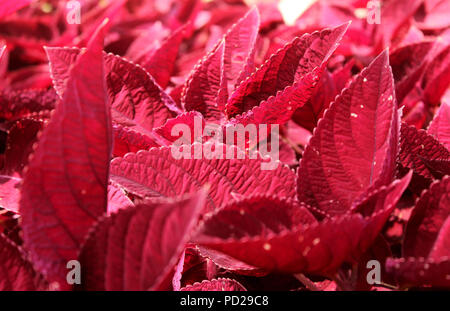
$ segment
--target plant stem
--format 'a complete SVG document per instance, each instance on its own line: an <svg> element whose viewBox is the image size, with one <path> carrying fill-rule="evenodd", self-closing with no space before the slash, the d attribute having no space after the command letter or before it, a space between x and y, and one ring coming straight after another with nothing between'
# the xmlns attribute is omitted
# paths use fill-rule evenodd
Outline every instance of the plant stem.
<svg viewBox="0 0 450 311"><path fill-rule="evenodd" d="M297 274L294 274L294 277L302 283L305 287L311 291L320 291L320 289L308 278L303 274L301 273Z"/></svg>

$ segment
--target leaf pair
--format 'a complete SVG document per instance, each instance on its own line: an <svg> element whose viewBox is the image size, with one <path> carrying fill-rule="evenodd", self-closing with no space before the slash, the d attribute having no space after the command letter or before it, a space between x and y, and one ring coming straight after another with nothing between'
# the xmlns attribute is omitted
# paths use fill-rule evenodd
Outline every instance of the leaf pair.
<svg viewBox="0 0 450 311"><path fill-rule="evenodd" d="M65 267L67 262L77 257L77 253L88 231L97 218L106 212L107 202L107 188L112 145L112 136L111 117L104 76L102 48L103 42L102 28L92 40L87 50L83 51L69 72L62 99L58 105L48 125L43 132L32 159L25 171L21 193L20 210L22 217L22 223L24 244L35 267L50 281L64 289L68 286L64 277L66 273Z"/></svg>
<svg viewBox="0 0 450 311"><path fill-rule="evenodd" d="M362 197L372 190L390 184L394 178L398 150L400 118L395 97L394 83L391 70L389 66L388 54L386 50L372 62L370 66L354 79L350 86L343 90L341 94L324 114L303 154L298 173L298 194L299 200L312 207L318 208L331 215L341 214L346 212L354 202Z"/></svg>
<svg viewBox="0 0 450 311"><path fill-rule="evenodd" d="M297 38L272 55L264 64L238 86L226 104L226 113L233 123L252 124L282 124L288 121L296 109L303 106L310 97L317 82L321 75L328 60L332 55L349 26L349 22L332 29L327 29Z"/></svg>
<svg viewBox="0 0 450 311"><path fill-rule="evenodd" d="M78 53L68 74L61 70L60 75L67 75L67 80L57 82L62 97L48 125L43 132L36 150L24 176L20 206L25 246L36 269L44 275L54 288L71 289L65 280L67 262L78 258L83 266L83 289L165 289L173 268L204 206L205 194L176 201L146 202L134 207L119 187L110 184L108 189L110 163L113 141L111 109L108 93L118 84L106 83L105 77L112 80L122 66L131 66L117 58L105 56L102 51L102 27L86 49ZM136 138L140 133L129 134L134 130L117 125L118 139L127 136L124 140L129 144L139 146L148 143L145 139L129 140L131 134ZM132 86L125 76L120 76L119 89ZM111 101L116 112L128 103L121 101ZM104 71L104 64L117 65L110 73ZM154 121L145 118L144 114L137 114L136 121ZM162 92L155 83L139 87L153 87L156 92ZM110 260L125 268L121 271ZM136 268L136 261L141 261L142 265ZM110 216L100 219L107 211ZM155 123L143 124L152 128ZM130 112L123 108L122 113ZM89 230L92 234L86 239ZM125 260L119 264L118 259Z"/></svg>
<svg viewBox="0 0 450 311"><path fill-rule="evenodd" d="M344 262L353 263L366 251L376 238L410 181L411 173L399 181L394 181L395 165L398 151L400 118L395 97L394 84L386 50L371 65L355 78L352 83L336 100L325 113L303 155L298 172L297 196L300 204L279 198L265 197L245 198L221 208L206 219L194 241L202 246L228 255L227 269L243 273L260 269L288 273L310 273L331 276ZM220 254L205 250L209 257L221 266L224 262ZM309 211L325 220L317 222Z"/></svg>
<svg viewBox="0 0 450 311"><path fill-rule="evenodd" d="M229 30L221 40L205 58L199 62L186 83L183 93L182 104L186 111L190 111L195 110L203 114L206 119L218 120L222 120L225 110L225 105L231 91L233 91L236 84L243 80L249 74L252 67L256 40L259 29L260 19L258 10L255 8L251 10Z"/></svg>
<svg viewBox="0 0 450 311"><path fill-rule="evenodd" d="M255 39L258 32L259 19L258 12L254 9L232 27L219 43L194 69L184 89L182 102L184 107L187 111L198 111L208 120L222 120L226 118L231 119L230 123L253 124L283 124L289 120L296 108L301 107L309 98L327 62L345 33L349 24L345 24L333 29L327 29L297 38L278 51L259 68L250 74L252 68Z"/></svg>

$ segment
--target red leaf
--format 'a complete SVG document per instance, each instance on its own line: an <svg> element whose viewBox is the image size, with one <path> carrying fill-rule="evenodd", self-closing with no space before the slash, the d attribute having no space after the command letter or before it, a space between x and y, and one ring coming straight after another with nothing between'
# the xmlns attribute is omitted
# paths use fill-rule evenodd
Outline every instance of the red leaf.
<svg viewBox="0 0 450 311"><path fill-rule="evenodd" d="M219 210L206 219L194 241L203 246L214 249L253 266L267 270L293 274L301 272L326 275L335 273L342 263L357 260L367 249L375 239L393 209L385 210L369 218L363 218L359 215L347 215L325 220L321 223L307 224L302 223L300 210L293 209L288 213L289 207L267 208L262 214L256 209L249 210L245 209L243 213L238 211L228 211L228 207ZM275 225L276 221L280 217L285 220ZM239 217L229 218L234 213ZM288 222L289 216L296 216ZM264 203L260 206L264 210ZM231 229L233 225L237 230ZM235 207L230 205L231 210Z"/></svg>
<svg viewBox="0 0 450 311"><path fill-rule="evenodd" d="M417 130L416 128L403 123L401 127L401 141L400 146L399 161L403 166L411 169L416 173L427 178L433 179L432 171L427 166L427 161L440 160L450 160L450 152L441 144L424 130Z"/></svg>
<svg viewBox="0 0 450 311"><path fill-rule="evenodd" d="M154 132L169 142L174 142L182 137L182 133L178 133L178 135L174 136L172 135L172 131L175 126L181 124L185 125L189 127L191 132L191 140L183 143L188 144L193 144L197 138L199 139L202 133L197 133L195 126L195 119L197 118L201 124L201 129L198 130L203 131L206 124L203 118L202 114L195 111L179 114L176 118L170 119L162 126L158 128L154 129ZM198 134L198 137L195 135Z"/></svg>
<svg viewBox="0 0 450 311"><path fill-rule="evenodd" d="M426 59L434 45L434 41L426 41L422 42L416 43L410 45L404 46L393 51L390 55L390 62L396 84L396 90L397 100L400 104L406 96L414 87L421 77L427 63Z"/></svg>
<svg viewBox="0 0 450 311"><path fill-rule="evenodd" d="M354 6L341 0L342 1L317 1L312 4L296 21L296 25L300 28L305 29L325 27L329 25L338 25L343 23L349 20L352 20L352 24L355 23L359 23L354 14L353 11L355 8ZM366 3L362 6L366 7Z"/></svg>
<svg viewBox="0 0 450 311"><path fill-rule="evenodd" d="M2 234L0 234L0 291L31 291L44 289L44 284L31 265L25 258L25 254Z"/></svg>
<svg viewBox="0 0 450 311"><path fill-rule="evenodd" d="M175 62L178 55L179 48L186 35L186 26L182 26L161 43L160 47L149 53L142 55L142 57L136 60L155 80L162 88L166 88L169 82L175 66Z"/></svg>
<svg viewBox="0 0 450 311"><path fill-rule="evenodd" d="M43 133L33 158L24 177L20 207L25 245L36 268L52 282L59 283L60 289L69 287L65 281L66 263L75 258L79 247L90 227L106 210L108 171L108 165L111 155L112 141L111 118L107 98L103 67L101 29L99 34L94 37L87 50L82 53L71 70L62 102L58 105L49 124Z"/></svg>
<svg viewBox="0 0 450 311"><path fill-rule="evenodd" d="M317 221L311 213L304 207L293 201L281 199L275 196L271 196L257 195L235 202L228 204L216 212L214 216L207 220L201 234L208 236L215 236L220 238L239 239L248 236L253 236L257 235L266 236L294 228L300 225L308 225L317 223Z"/></svg>
<svg viewBox="0 0 450 311"><path fill-rule="evenodd" d="M15 177L0 175L0 204L1 208L11 211L17 214L19 209L18 203L20 200L20 187L22 179Z"/></svg>
<svg viewBox="0 0 450 311"><path fill-rule="evenodd" d="M197 247L191 244L186 247L184 254L181 259L176 273L175 274L172 283L174 291L178 291L182 288L200 281L205 280L210 280L214 279L217 275L218 268L212 261L206 258L202 257ZM177 276L178 271L179 275Z"/></svg>
<svg viewBox="0 0 450 311"><path fill-rule="evenodd" d="M450 175L450 160L430 160L422 158L422 160L432 174L435 179L441 179L446 175Z"/></svg>
<svg viewBox="0 0 450 311"><path fill-rule="evenodd" d="M435 182L431 185L430 189L424 192L417 203L412 213L407 225L403 249L403 253L409 259L389 259L386 264L387 272L394 276L402 287L426 286L450 288L450 242L449 238L450 234L450 200L448 195L450 191L450 177L446 176L440 181Z"/></svg>
<svg viewBox="0 0 450 311"><path fill-rule="evenodd" d="M442 97L445 93L450 85L450 46L447 46L446 48L433 58L424 74L422 82L422 87L424 90L424 97L427 103L431 105L438 105Z"/></svg>
<svg viewBox="0 0 450 311"><path fill-rule="evenodd" d="M423 193L420 199L417 203L408 222L404 242L404 257L428 257L431 250L443 225L450 215L450 199L448 195L450 191L450 177L446 176L440 181L436 182L431 185L430 189Z"/></svg>
<svg viewBox="0 0 450 311"><path fill-rule="evenodd" d="M115 122L124 126L133 126L137 127L146 133L154 128L163 125L168 118L171 118L178 109L173 101L143 68L128 61L121 57L110 54L104 54L105 68L107 85L112 111L112 115ZM50 67L54 82L54 86L58 94L62 95L65 90L65 85L71 64L77 59L81 50L74 48L53 48L47 47L46 50L50 63Z"/></svg>
<svg viewBox="0 0 450 311"><path fill-rule="evenodd" d="M247 76L253 68L254 47L256 42L256 37L258 33L260 21L258 10L255 8L250 11L232 27L218 44L196 67L192 73L186 84L182 101L183 105L187 111L195 110L202 113L207 119L211 118L220 120L224 111L224 105L229 95L234 89L235 85Z"/></svg>
<svg viewBox="0 0 450 311"><path fill-rule="evenodd" d="M172 11L169 17L170 17L168 23L172 29L177 29L182 25L187 23L191 23L195 20L198 15L198 13L202 8L203 2L199 0L187 0L185 1L176 1L172 3L176 6Z"/></svg>
<svg viewBox="0 0 450 311"><path fill-rule="evenodd" d="M407 175L400 180L396 180L388 186L384 186L376 190L372 193L366 195L366 197L359 202L355 202L352 209L354 212L358 212L365 216L369 216L373 214L388 208L395 207L404 192L407 188L411 180L412 176L412 170Z"/></svg>
<svg viewBox="0 0 450 311"><path fill-rule="evenodd" d="M232 257L212 249L198 245L197 248L201 256L205 257L210 260L216 265L221 268L238 274L250 276L257 276L259 277L267 275L270 272L267 272L262 269L247 264Z"/></svg>
<svg viewBox="0 0 450 311"><path fill-rule="evenodd" d="M318 68L306 74L298 79L300 80L296 82L282 91L280 91L274 96L269 97L268 100L262 102L257 106L255 106L250 110L230 120L229 123L234 124L242 124L245 126L249 124L259 125L260 124L283 124L289 121L294 113L295 110L301 107L309 100L322 72L322 68Z"/></svg>
<svg viewBox="0 0 450 311"><path fill-rule="evenodd" d="M125 57L136 63L140 63L140 60L145 60L147 55L151 56L161 46L164 39L170 35L169 30L163 25L159 22L155 22L149 26L144 29L135 40L131 43L126 52Z"/></svg>
<svg viewBox="0 0 450 311"><path fill-rule="evenodd" d="M395 96L392 74L388 62L388 55L387 50L373 61L371 65L355 78L348 89L344 89L341 94L325 113L314 132L314 134L304 152L298 172L298 194L299 200L309 205L323 210L332 215L343 213L349 209L353 202L370 189L390 184L393 180L397 153L399 130L399 118Z"/></svg>
<svg viewBox="0 0 450 311"><path fill-rule="evenodd" d="M323 117L323 113L340 93L352 76L351 70L354 65L355 61L350 61L342 67L331 74L327 69L322 75L320 80L316 86L311 97L305 105L301 107L294 113L293 120L298 124L312 132L317 125L318 121Z"/></svg>
<svg viewBox="0 0 450 311"><path fill-rule="evenodd" d="M112 184L111 183L108 187L108 206L107 211L108 215L110 215L117 212L122 209L124 209L130 207L134 205L132 201L128 198L124 191L119 187Z"/></svg>
<svg viewBox="0 0 450 311"><path fill-rule="evenodd" d="M322 76L318 83L314 89L311 97L306 104L298 108L298 109L294 114L294 119L298 124L312 132L315 127L316 127L318 120L322 118L324 112L329 106L339 92L337 90L331 74L326 70L322 75Z"/></svg>
<svg viewBox="0 0 450 311"><path fill-rule="evenodd" d="M205 202L205 192L200 194L178 200L159 201L121 210L117 213L102 219L97 223L83 246L79 259L82 267L82 283L79 289L90 290L166 290L175 266L193 229L197 223Z"/></svg>
<svg viewBox="0 0 450 311"><path fill-rule="evenodd" d="M121 157L130 152L137 152L140 150L148 150L153 147L158 147L161 145L148 136L132 128L124 127L120 125L116 125L113 127L114 133L114 144L113 157Z"/></svg>
<svg viewBox="0 0 450 311"><path fill-rule="evenodd" d="M182 253L182 254L180 259L177 265L176 265L174 274L172 278L172 287L173 291L179 291L181 288L181 283L182 275L184 267L186 250Z"/></svg>
<svg viewBox="0 0 450 311"><path fill-rule="evenodd" d="M21 119L13 124L9 130L8 135L6 148L4 156L4 164L2 171L6 174L22 174L22 171L28 163L29 157L33 151L33 146L37 140L37 136L44 126L44 122L32 119Z"/></svg>
<svg viewBox="0 0 450 311"><path fill-rule="evenodd" d="M24 7L29 5L32 1L33 0L2 0L0 6L0 20L14 13L20 9Z"/></svg>
<svg viewBox="0 0 450 311"><path fill-rule="evenodd" d="M224 55L224 65L225 77L227 81L227 90L229 95L235 88L235 86L248 76L254 69L254 60L255 46L260 24L260 17L258 9L254 6L246 15L230 28L223 38L225 46Z"/></svg>
<svg viewBox="0 0 450 311"><path fill-rule="evenodd" d="M243 285L238 282L234 280L228 279L224 279L220 278L220 279L211 280L211 281L207 280L182 288L181 291L246 291Z"/></svg>
<svg viewBox="0 0 450 311"><path fill-rule="evenodd" d="M291 145L280 140L279 143L279 161L287 165L297 165L298 163L296 156L295 150L291 147Z"/></svg>
<svg viewBox="0 0 450 311"><path fill-rule="evenodd" d="M407 226L403 248L404 256L410 258L392 259L388 260L386 264L387 272L394 276L400 285L406 288L411 287L418 286L450 288L450 242L449 238L450 234L450 202L448 194L450 191L450 177L446 176L440 181L433 183L429 189L423 193L412 213Z"/></svg>
<svg viewBox="0 0 450 311"><path fill-rule="evenodd" d="M206 119L217 120L221 120L222 118L224 108L222 103L227 99L224 96L225 86L223 61L224 55L225 44L222 42L218 47L207 55L200 63L196 65L184 87L181 101L183 106L186 111L196 111L201 113Z"/></svg>
<svg viewBox="0 0 450 311"><path fill-rule="evenodd" d="M424 33L417 27L413 24L409 26L409 28L405 35L403 37L401 41L402 42L397 42L396 46L404 46L424 41L425 37Z"/></svg>
<svg viewBox="0 0 450 311"><path fill-rule="evenodd" d="M450 151L450 100L446 100L442 102L440 107L429 127L427 131L430 135L432 135Z"/></svg>
<svg viewBox="0 0 450 311"><path fill-rule="evenodd" d="M49 61L49 67L51 76L53 80L53 86L56 92L60 98L63 98L66 88L67 81L70 76L70 69L76 62L82 50L77 48L44 47Z"/></svg>
<svg viewBox="0 0 450 311"><path fill-rule="evenodd" d="M435 261L427 260L423 258L410 258L406 259L402 258L398 259L389 258L386 263L386 271L395 278L398 283L404 288L410 288L415 286L419 286L429 287L430 286L442 288L450 288L450 260Z"/></svg>
<svg viewBox="0 0 450 311"><path fill-rule="evenodd" d="M9 54L6 46L3 41L0 41L0 78L3 78L6 73L8 68L9 58ZM0 85L1 87L1 83Z"/></svg>
<svg viewBox="0 0 450 311"><path fill-rule="evenodd" d="M355 61L353 58L340 68L335 70L332 74L332 77L334 82L336 86L336 90L339 94L350 81L352 77L352 70L355 65Z"/></svg>
<svg viewBox="0 0 450 311"><path fill-rule="evenodd" d="M450 26L450 22L448 18L450 11L450 3L445 0L426 0L425 3L426 11L425 18L419 22L419 28L427 30L435 30L442 29L446 28Z"/></svg>
<svg viewBox="0 0 450 311"><path fill-rule="evenodd" d="M302 77L325 63L334 51L347 29L349 25L348 23L332 29L327 29L300 37L295 39L277 52L249 77L238 86L226 105L226 109L228 117L234 117L247 111L258 105L263 101L292 85Z"/></svg>
<svg viewBox="0 0 450 311"><path fill-rule="evenodd" d="M235 194L248 196L258 194L276 194L281 197L293 198L295 194L295 176L289 168L281 164L274 170L261 170L262 158L254 159L196 159L192 155L191 159L175 159L171 153L172 148L164 147L147 151L141 151L136 154L128 154L123 158L114 159L111 163L111 179L131 193L140 197L170 197L192 192L207 184L211 186L208 196L208 209L213 210L230 200ZM194 154L203 145L195 144L191 146L184 146ZM220 145L215 147L219 149L224 145ZM205 143L202 148L209 147Z"/></svg>
<svg viewBox="0 0 450 311"><path fill-rule="evenodd" d="M422 3L423 0L400 1L394 0L387 0L383 2L380 14L382 18L382 23L377 29L377 34L378 40L380 45L386 47L391 45L392 41L399 39L398 36L401 31L403 27L409 26L411 19Z"/></svg>
<svg viewBox="0 0 450 311"><path fill-rule="evenodd" d="M428 115L428 111L429 107L427 107L422 101L418 101L412 108L412 103L411 101L410 103L408 98L404 103L405 107L409 107L411 108L403 117L403 122L409 125L416 127L417 129L421 129L427 121ZM408 110L408 108L405 109Z"/></svg>
<svg viewBox="0 0 450 311"><path fill-rule="evenodd" d="M429 259L437 261L442 260L442 258L449 258L450 256L450 217L448 216L444 223L441 227L439 234L435 241L434 245L428 257Z"/></svg>
<svg viewBox="0 0 450 311"><path fill-rule="evenodd" d="M28 89L45 89L49 88L52 84L51 78L49 72L49 68L47 64L42 64L44 65L29 66L12 72L8 75L10 87L9 89L13 91L20 91Z"/></svg>
<svg viewBox="0 0 450 311"><path fill-rule="evenodd" d="M124 6L128 0L116 0L113 2L109 3L109 5L100 5L92 9L90 16L85 17L82 19L83 25L82 31L80 35L75 39L79 46L86 46L91 39L95 34L100 27L105 27L105 34L109 33L109 29L112 25L109 21L114 21L124 10ZM105 21L108 21L107 25L104 25ZM86 4L81 5L86 7Z"/></svg>
<svg viewBox="0 0 450 311"><path fill-rule="evenodd" d="M48 112L54 109L58 101L58 97L54 90L22 90L15 92L9 92L7 91L0 93L0 119L4 119L8 121L15 121L23 118L37 116L48 117L50 113Z"/></svg>
<svg viewBox="0 0 450 311"><path fill-rule="evenodd" d="M108 54L105 58L105 66L108 72L107 79L108 88L115 121L119 124L121 119L126 123L131 119L138 125L148 130L163 125L165 121L179 111L172 99L161 89L147 72L138 66L131 63L119 57Z"/></svg>

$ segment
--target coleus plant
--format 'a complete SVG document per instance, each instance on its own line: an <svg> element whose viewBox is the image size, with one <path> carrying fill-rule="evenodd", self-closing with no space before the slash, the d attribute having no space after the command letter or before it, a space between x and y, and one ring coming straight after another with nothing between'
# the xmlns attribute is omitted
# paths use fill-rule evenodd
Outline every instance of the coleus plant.
<svg viewBox="0 0 450 311"><path fill-rule="evenodd" d="M450 58L448 21L439 12L450 9L444 1L382 1L382 25L371 25L360 14L368 1L317 1L291 25L284 24L274 3L251 8L239 1L212 1L169 1L173 6L162 6L160 1L114 1L103 7L89 0L82 1L82 24L58 26L65 16L62 1L43 1L41 8L27 6L29 1L6 1L0 12L0 45L0 136L1 166L0 189L0 289L5 290L364 290L450 287L449 231L450 115ZM236 125L279 125L281 129L279 166L272 170L261 170L265 157L250 158L247 150L195 134L195 119L215 123L224 128ZM178 136L172 136L172 129L181 123L191 128L194 134L186 144L190 151L215 145L219 153L229 147L244 157L232 159L175 159L170 152ZM382 264L382 280L368 285L366 263L375 259ZM81 267L80 285L68 282L68 263L76 259Z"/></svg>

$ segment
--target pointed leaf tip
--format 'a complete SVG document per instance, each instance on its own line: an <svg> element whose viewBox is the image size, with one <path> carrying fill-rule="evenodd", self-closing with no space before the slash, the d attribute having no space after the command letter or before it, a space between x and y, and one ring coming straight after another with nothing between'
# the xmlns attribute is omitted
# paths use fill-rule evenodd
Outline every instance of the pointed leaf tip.
<svg viewBox="0 0 450 311"><path fill-rule="evenodd" d="M66 90L49 123L42 134L33 157L25 174L21 193L20 210L22 217L22 224L24 244L37 270L47 277L49 281L60 285L60 290L70 287L65 278L67 262L75 258L80 246L92 224L106 211L109 165L112 149L112 133L111 114L106 95L101 36L96 36L93 42L78 58L67 74Z"/></svg>
<svg viewBox="0 0 450 311"><path fill-rule="evenodd" d="M226 105L226 113L230 119L246 112L250 112L253 107L259 106L289 87L295 88L295 84L316 71L324 66L336 49L348 27L347 23L334 28L328 28L298 37L297 37L275 53L271 57L236 88ZM296 101L295 97L291 100Z"/></svg>
<svg viewBox="0 0 450 311"><path fill-rule="evenodd" d="M393 77L388 62L388 54L386 50L381 54L353 80L349 87L343 90L321 119L303 155L298 172L298 194L300 201L323 210L329 213L344 213L361 195L382 186L388 185L393 181L396 164L399 135L399 118L395 96Z"/></svg>

